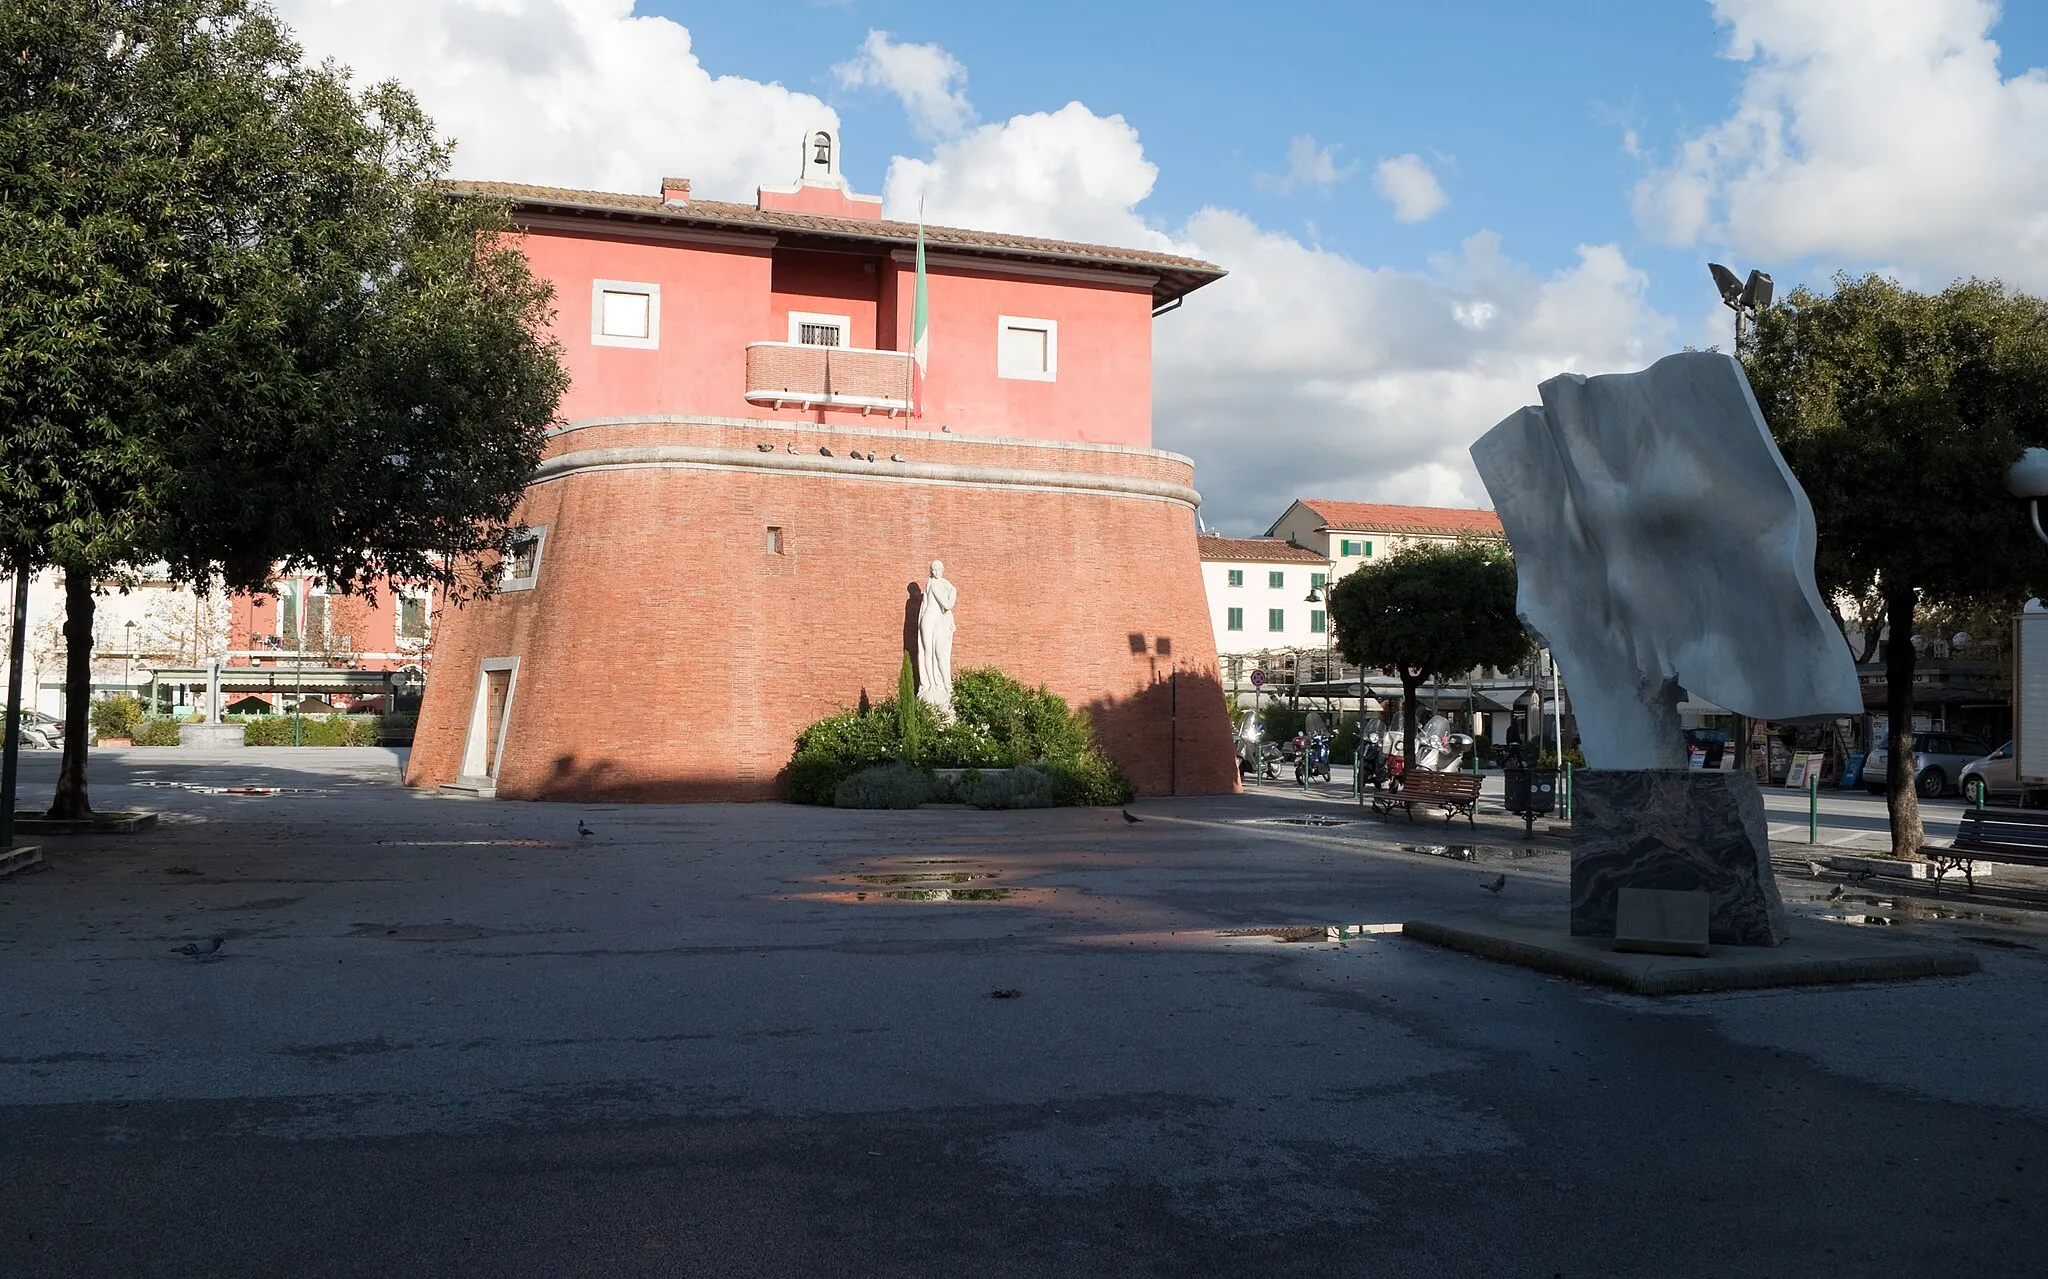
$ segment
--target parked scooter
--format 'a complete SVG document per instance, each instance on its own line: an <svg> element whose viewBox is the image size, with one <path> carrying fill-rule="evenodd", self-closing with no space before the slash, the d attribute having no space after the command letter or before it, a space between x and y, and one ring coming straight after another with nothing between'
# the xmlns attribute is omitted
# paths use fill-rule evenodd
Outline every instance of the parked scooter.
<svg viewBox="0 0 2048 1279"><path fill-rule="evenodd" d="M1388 760L1378 739L1374 737L1366 740L1358 756L1357 765L1361 784L1368 784L1378 790L1390 780Z"/></svg>
<svg viewBox="0 0 2048 1279"><path fill-rule="evenodd" d="M1330 742L1327 736L1320 734L1306 736L1295 762L1296 781L1305 788L1310 780L1331 781L1330 766Z"/></svg>

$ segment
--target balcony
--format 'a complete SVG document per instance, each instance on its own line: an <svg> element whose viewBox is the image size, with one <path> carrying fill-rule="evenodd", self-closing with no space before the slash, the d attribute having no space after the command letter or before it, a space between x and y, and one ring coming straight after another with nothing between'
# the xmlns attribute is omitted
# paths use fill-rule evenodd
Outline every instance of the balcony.
<svg viewBox="0 0 2048 1279"><path fill-rule="evenodd" d="M746 399L753 404L780 407L855 409L865 413L908 414L911 409L913 362L910 353L851 348L765 342L749 344L746 349Z"/></svg>

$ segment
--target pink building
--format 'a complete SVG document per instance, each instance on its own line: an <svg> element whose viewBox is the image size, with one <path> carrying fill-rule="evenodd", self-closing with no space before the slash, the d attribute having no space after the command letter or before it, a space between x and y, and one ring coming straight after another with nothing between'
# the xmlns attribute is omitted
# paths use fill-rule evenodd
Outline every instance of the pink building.
<svg viewBox="0 0 2048 1279"><path fill-rule="evenodd" d="M1231 789L1236 784L1196 552L1192 463L1151 447L1151 325L1221 270L1171 255L935 226L926 227L929 376L912 366L916 226L882 219L879 199L851 192L839 173L837 136L823 129L803 138L801 180L742 204L692 199L687 181L664 179L658 195L625 195L492 183L465 187L510 200L532 267L556 287L556 332L573 378L559 427L520 514L533 533L498 597L441 615L411 779L521 797L772 798L798 731L821 716L894 693L907 599L936 557L962 591L955 669L992 664L1093 710L1104 742L1144 791ZM1185 680L1203 680L1213 697L1183 697Z"/></svg>

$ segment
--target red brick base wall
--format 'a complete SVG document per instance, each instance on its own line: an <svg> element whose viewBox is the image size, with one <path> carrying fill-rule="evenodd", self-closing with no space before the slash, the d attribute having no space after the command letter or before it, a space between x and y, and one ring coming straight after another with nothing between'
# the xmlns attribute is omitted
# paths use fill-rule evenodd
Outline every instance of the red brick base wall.
<svg viewBox="0 0 2048 1279"><path fill-rule="evenodd" d="M1032 445L892 431L884 438L844 430L726 422L599 427L558 436L554 465L610 462L545 478L530 490L521 518L547 530L535 586L442 613L408 779L414 786L444 784L459 775L484 659L519 658L496 780L500 796L537 799L710 800L779 798L796 734L822 716L892 696L913 620L913 592L936 557L959 588L954 670L993 666L1092 711L1101 741L1143 794L1233 792L1238 781L1188 504L1159 496L1086 490L1103 482L1154 494L1192 481L1186 461L1160 452ZM892 448L905 462L849 460L854 448ZM781 529L782 554L770 551L770 527ZM652 466L648 448L672 451ZM944 475L914 478L920 464Z"/></svg>

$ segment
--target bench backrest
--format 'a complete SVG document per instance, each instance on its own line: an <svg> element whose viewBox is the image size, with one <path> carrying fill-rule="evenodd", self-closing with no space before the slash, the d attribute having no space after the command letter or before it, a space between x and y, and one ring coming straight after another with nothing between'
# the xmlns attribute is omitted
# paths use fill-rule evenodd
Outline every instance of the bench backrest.
<svg viewBox="0 0 2048 1279"><path fill-rule="evenodd" d="M1955 844L1959 847L2009 850L2048 854L2048 810L1988 808L1967 811L1959 822Z"/></svg>
<svg viewBox="0 0 2048 1279"><path fill-rule="evenodd" d="M1474 799L1478 796L1481 786L1481 775L1469 773L1442 773L1417 770L1406 774L1403 779L1403 790L1418 798Z"/></svg>

